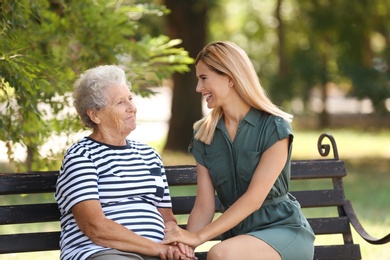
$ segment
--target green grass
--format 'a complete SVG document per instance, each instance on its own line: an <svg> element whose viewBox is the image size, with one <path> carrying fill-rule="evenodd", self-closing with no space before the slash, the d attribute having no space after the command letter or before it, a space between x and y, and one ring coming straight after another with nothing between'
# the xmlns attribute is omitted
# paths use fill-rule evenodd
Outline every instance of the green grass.
<svg viewBox="0 0 390 260"><path fill-rule="evenodd" d="M318 138L321 133L330 133L335 139L337 146L340 159L350 159L367 160L374 158L390 159L390 129L383 129L374 131L362 130L340 129L326 129L319 131L296 131L295 134L293 148L293 157L297 159L320 158L317 148L317 142ZM329 143L328 139L324 139L324 143ZM330 156L334 155L332 150Z"/></svg>
<svg viewBox="0 0 390 260"><path fill-rule="evenodd" d="M390 181L390 129L370 132L365 131L341 129L331 129L324 131L295 131L293 159L312 159L321 158L317 150L317 138L321 132L330 132L336 140L340 158L346 161L348 175L344 180L344 186L347 198L351 200L357 215L367 232L376 237L382 237L390 232L390 191L389 187ZM363 259L390 259L390 245L372 245L361 239L355 231L353 237L355 243L360 243ZM152 145L160 151L165 165L186 164L193 164L194 160L189 154L162 152L163 143L153 143ZM8 260L13 259L17 260L22 259L40 260L49 259L59 259L59 251L0 255L1 259ZM17 225L1 226L1 233L13 233L28 230L34 231L45 230L58 230L58 223L50 223L41 225ZM40 200L53 201L52 195L44 194L45 195L13 196L0 196L0 205L24 201L21 203L35 203ZM305 216L310 217L326 214L333 215L337 213L323 209L314 211L304 210ZM326 238L318 236L315 244L330 244L341 240L341 236ZM292 189L299 189L301 184L309 188L324 184L315 181L308 183L303 184L298 182L292 184ZM174 188L171 191L173 195L188 194L188 189ZM182 216L179 221L185 222L188 216ZM196 187L191 187L190 192L194 194ZM332 150L330 156L334 156Z"/></svg>

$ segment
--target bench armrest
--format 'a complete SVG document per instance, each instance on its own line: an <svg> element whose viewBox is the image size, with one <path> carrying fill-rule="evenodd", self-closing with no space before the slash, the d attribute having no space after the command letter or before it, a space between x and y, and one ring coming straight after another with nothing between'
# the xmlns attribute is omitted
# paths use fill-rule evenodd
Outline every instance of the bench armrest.
<svg viewBox="0 0 390 260"><path fill-rule="evenodd" d="M390 233L379 239L375 238L368 234L359 221L350 201L349 200L345 200L344 205L344 209L352 225L359 235L365 240L371 244L373 244L377 245L384 244L390 242Z"/></svg>

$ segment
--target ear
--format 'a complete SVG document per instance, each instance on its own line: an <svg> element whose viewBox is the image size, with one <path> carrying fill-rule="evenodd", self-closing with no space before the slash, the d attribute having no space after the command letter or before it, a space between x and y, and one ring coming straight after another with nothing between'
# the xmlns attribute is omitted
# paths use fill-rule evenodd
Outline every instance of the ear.
<svg viewBox="0 0 390 260"><path fill-rule="evenodd" d="M234 85L234 80L233 82L232 78L228 77L229 80L228 85L229 87L233 87Z"/></svg>
<svg viewBox="0 0 390 260"><path fill-rule="evenodd" d="M87 114L91 120L92 121L96 124L100 124L101 121L99 116L97 112L97 110L89 109L87 110Z"/></svg>

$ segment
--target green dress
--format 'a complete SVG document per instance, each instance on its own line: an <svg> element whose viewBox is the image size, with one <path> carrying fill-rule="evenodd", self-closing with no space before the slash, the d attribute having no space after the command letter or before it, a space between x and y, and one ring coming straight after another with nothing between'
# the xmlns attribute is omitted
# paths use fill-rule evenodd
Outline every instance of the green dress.
<svg viewBox="0 0 390 260"><path fill-rule="evenodd" d="M212 143L207 145L198 140L193 140L189 147L189 151L193 154L197 162L207 168L218 196L225 209L229 208L240 196L244 194L248 187L254 172L263 153L278 141L286 138L290 140L288 160L261 208L253 213L235 227L223 234L223 240L242 234L249 234L263 240L279 252L283 260L289 259L294 260L313 259L315 236L309 224L301 211L299 203L289 194L290 166L293 136L290 124L282 118L252 108L240 123L234 140L232 143L222 118L218 123Z"/></svg>

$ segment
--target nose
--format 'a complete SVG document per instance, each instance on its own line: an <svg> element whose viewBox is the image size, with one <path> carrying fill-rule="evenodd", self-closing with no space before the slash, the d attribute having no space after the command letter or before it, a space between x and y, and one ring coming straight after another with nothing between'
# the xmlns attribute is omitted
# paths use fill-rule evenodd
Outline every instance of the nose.
<svg viewBox="0 0 390 260"><path fill-rule="evenodd" d="M137 110L135 103L133 101L129 100L127 105L127 109L125 109L129 112L134 112L134 114Z"/></svg>
<svg viewBox="0 0 390 260"><path fill-rule="evenodd" d="M198 81L196 88L196 92L201 92L203 89L203 85Z"/></svg>

